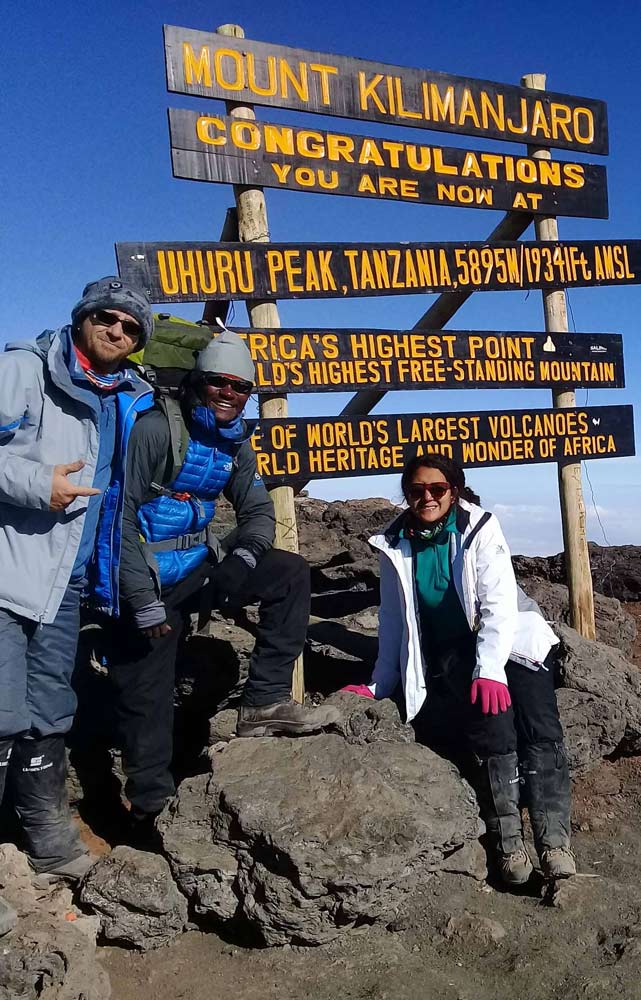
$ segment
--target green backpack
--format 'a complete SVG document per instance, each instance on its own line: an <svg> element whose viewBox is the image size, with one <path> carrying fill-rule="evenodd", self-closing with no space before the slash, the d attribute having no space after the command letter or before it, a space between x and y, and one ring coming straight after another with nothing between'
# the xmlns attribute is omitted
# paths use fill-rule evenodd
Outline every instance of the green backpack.
<svg viewBox="0 0 641 1000"><path fill-rule="evenodd" d="M144 349L129 356L128 360L134 364L140 373L156 390L156 403L166 415L170 429L171 447L163 479L165 483L173 480L182 466L189 439L176 394L179 386L187 372L193 369L196 354L205 347L219 330L210 326L196 323L164 313L154 314L154 332Z"/></svg>
<svg viewBox="0 0 641 1000"><path fill-rule="evenodd" d="M143 369L142 373L153 386L158 388L162 394L175 392L186 373L194 367L196 353L203 349L218 332L219 328L196 323L164 313L154 314L154 330L152 336L144 349L131 355L128 359Z"/></svg>

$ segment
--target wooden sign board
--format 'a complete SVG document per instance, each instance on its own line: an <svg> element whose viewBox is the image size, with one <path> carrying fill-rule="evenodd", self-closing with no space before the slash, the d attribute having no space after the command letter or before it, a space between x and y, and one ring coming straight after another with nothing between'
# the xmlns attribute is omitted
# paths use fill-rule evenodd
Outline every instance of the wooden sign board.
<svg viewBox="0 0 641 1000"><path fill-rule="evenodd" d="M407 331L356 329L235 329L246 342L255 364L257 391L294 393L339 391L354 392L367 387L389 390L500 388L623 387L624 381L622 337L618 335L594 334L557 335L526 332L466 331Z"/></svg>
<svg viewBox="0 0 641 1000"><path fill-rule="evenodd" d="M164 26L167 87L171 92L257 105L469 135L542 146L551 146L601 154L608 153L607 109L603 101L490 82L423 69L413 69L226 36L174 26Z"/></svg>
<svg viewBox="0 0 641 1000"><path fill-rule="evenodd" d="M219 299L291 299L389 295L462 290L481 291L563 288L641 283L641 240L589 241L548 243L522 242L492 244L461 242L436 243L316 244L256 243L116 243L116 253L120 277L145 289L153 303L170 303Z"/></svg>
<svg viewBox="0 0 641 1000"><path fill-rule="evenodd" d="M253 439L259 473L271 486L293 481L393 473L400 473L409 457L438 451L466 467L478 467L563 462L634 455L634 431L632 405L562 409L487 411L482 412L378 415L346 418L304 418L261 421L260 427Z"/></svg>
<svg viewBox="0 0 641 1000"><path fill-rule="evenodd" d="M277 188L297 191L509 211L600 218L608 218L606 170L601 166L410 143L229 117L209 115L174 108L168 110L173 174L176 178Z"/></svg>

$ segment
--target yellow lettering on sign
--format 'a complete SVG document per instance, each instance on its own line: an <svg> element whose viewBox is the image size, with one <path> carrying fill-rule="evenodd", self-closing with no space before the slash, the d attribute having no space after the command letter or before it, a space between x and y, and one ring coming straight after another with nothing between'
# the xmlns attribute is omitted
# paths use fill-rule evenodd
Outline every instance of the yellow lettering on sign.
<svg viewBox="0 0 641 1000"><path fill-rule="evenodd" d="M233 91L238 91L243 89L245 85L244 66L242 55L234 50L221 48L215 50L214 57L214 75L217 83L222 89ZM223 60L230 60L232 65L231 68L232 72L227 78L225 74L226 67Z"/></svg>
<svg viewBox="0 0 641 1000"><path fill-rule="evenodd" d="M333 66L315 63L311 63L309 68L311 72L318 73L320 77L321 85L321 95L322 103L327 106L331 104L330 89L330 76L338 74L338 69Z"/></svg>
<svg viewBox="0 0 641 1000"><path fill-rule="evenodd" d="M503 95L498 94L493 98L482 90L480 94L480 103L482 127L486 130L491 128L490 119L495 127L501 132L505 132L505 118L504 99Z"/></svg>
<svg viewBox="0 0 641 1000"><path fill-rule="evenodd" d="M471 91L467 88L464 88L458 115L458 125L464 125L467 118L470 117L476 129L481 127L480 121Z"/></svg>
<svg viewBox="0 0 641 1000"><path fill-rule="evenodd" d="M363 143L358 160L359 164L366 164L373 163L379 166L384 166L384 161L374 141L367 139Z"/></svg>
<svg viewBox="0 0 641 1000"><path fill-rule="evenodd" d="M387 109L381 100L376 88L383 79L383 74L377 74L367 83L365 72L359 70L358 77L359 99L359 107L364 111L369 110L369 100L371 99L376 109L382 114L387 114Z"/></svg>
<svg viewBox="0 0 641 1000"><path fill-rule="evenodd" d="M309 93L307 69L307 64L303 62L299 62L297 67L298 77L296 71L291 68L285 59L281 59L279 68L280 70L280 92L282 97L285 98L289 97L290 86L302 101L308 102L309 98Z"/></svg>
<svg viewBox="0 0 641 1000"><path fill-rule="evenodd" d="M235 146L240 149L255 150L259 149L261 144L261 134L257 125L253 122L240 119L235 119L231 126L230 135Z"/></svg>
<svg viewBox="0 0 641 1000"><path fill-rule="evenodd" d="M585 170L582 164L563 164L563 179L566 186L570 188L582 188L585 183ZM545 161L541 160L540 164L551 162L556 162L558 165L558 161Z"/></svg>
<svg viewBox="0 0 641 1000"><path fill-rule="evenodd" d="M246 52L247 79L248 85L251 91L257 95L262 96L275 96L277 92L276 60L274 56L268 56L266 61L267 71L267 77L266 86L260 86L257 80L255 57L252 52Z"/></svg>
<svg viewBox="0 0 641 1000"><path fill-rule="evenodd" d="M215 136L210 132L211 128L215 128L224 133L225 131L225 124L220 118L209 116L200 116L197 121L196 126L196 133L199 140L206 144L218 146L226 144L226 138L222 135Z"/></svg>
<svg viewBox="0 0 641 1000"><path fill-rule="evenodd" d="M210 57L210 49L203 45L197 58L192 47L188 42L184 42L182 47L183 63L183 72L186 84L191 85L196 84L211 88L212 84Z"/></svg>
<svg viewBox="0 0 641 1000"><path fill-rule="evenodd" d="M374 183L369 175L363 174L359 182L358 187L358 193L367 193L376 194L377 192Z"/></svg>

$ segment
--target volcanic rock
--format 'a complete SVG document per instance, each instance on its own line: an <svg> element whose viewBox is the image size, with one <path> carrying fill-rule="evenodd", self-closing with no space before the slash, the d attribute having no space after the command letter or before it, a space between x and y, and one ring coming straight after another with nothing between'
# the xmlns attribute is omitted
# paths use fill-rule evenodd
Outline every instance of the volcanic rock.
<svg viewBox="0 0 641 1000"><path fill-rule="evenodd" d="M357 732L353 743L332 733L301 739L236 739L213 758L213 776L201 775L185 780L157 823L179 887L191 898L195 913L253 928L266 944L321 944L352 926L390 919L403 895L413 889L423 873L441 868L450 854L478 835L478 812L474 796L452 766L420 745L376 739L367 743L367 736ZM369 720L365 728L391 731L384 708L380 716Z"/></svg>
<svg viewBox="0 0 641 1000"><path fill-rule="evenodd" d="M588 542L594 589L607 597L615 598L621 601L641 601L641 546L629 545L603 547L593 542ZM538 557L514 556L513 561L517 577L524 587L526 578L537 577L555 583L567 583L564 554L560 553L549 557Z"/></svg>
<svg viewBox="0 0 641 1000"><path fill-rule="evenodd" d="M620 651L602 643L588 640L566 625L559 625L556 630L561 639L559 654L562 686L557 695L571 766L575 775L585 771L612 753L639 753L641 749L641 672L625 658Z"/></svg>
<svg viewBox="0 0 641 1000"><path fill-rule="evenodd" d="M100 918L101 930L106 938L146 950L159 947L169 942L186 927L187 919L187 903L175 884L166 860L160 856L120 846L98 862L89 872L82 884L80 896L81 902L92 909Z"/></svg>
<svg viewBox="0 0 641 1000"><path fill-rule="evenodd" d="M596 631L598 640L608 645L619 648L625 653L629 653L635 641L637 632L635 620L623 610L619 600L605 597L595 591L594 598ZM523 581L523 588L530 598L536 601L547 620L570 625L569 590L564 584L552 583L547 580L532 577Z"/></svg>
<svg viewBox="0 0 641 1000"><path fill-rule="evenodd" d="M0 848L0 894L17 912L17 924L0 942L0 1000L108 1000L111 994L108 976L96 960L96 937L97 923L94 918L81 915L73 905L71 890L64 883L38 887L26 857L13 844L2 844Z"/></svg>

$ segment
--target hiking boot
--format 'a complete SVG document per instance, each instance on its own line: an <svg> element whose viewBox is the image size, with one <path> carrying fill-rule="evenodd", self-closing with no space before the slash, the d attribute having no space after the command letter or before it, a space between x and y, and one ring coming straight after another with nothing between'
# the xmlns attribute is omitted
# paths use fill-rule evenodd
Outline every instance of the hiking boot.
<svg viewBox="0 0 641 1000"><path fill-rule="evenodd" d="M18 918L17 913L12 906L1 897L0 898L0 937L4 936L15 927Z"/></svg>
<svg viewBox="0 0 641 1000"><path fill-rule="evenodd" d="M38 887L47 886L57 879L65 879L75 883L81 881L87 873L98 861L99 856L85 852L72 860L47 868L35 867L36 875L34 882Z"/></svg>
<svg viewBox="0 0 641 1000"><path fill-rule="evenodd" d="M518 849L507 855L501 854L498 855L498 869L503 882L509 885L521 885L526 883L529 879L533 870L533 866L526 850L524 849Z"/></svg>
<svg viewBox="0 0 641 1000"><path fill-rule="evenodd" d="M564 846L543 851L540 858L542 872L545 878L552 879L560 879L572 877L576 875L576 865L575 858L572 851Z"/></svg>
<svg viewBox="0 0 641 1000"><path fill-rule="evenodd" d="M341 716L337 708L333 706L322 706L309 708L290 700L268 705L254 706L241 705L237 725L237 736L242 737L256 737L282 735L302 735L317 732L338 722Z"/></svg>
<svg viewBox="0 0 641 1000"><path fill-rule="evenodd" d="M86 862L81 860L87 856L69 809L65 785L66 765L64 735L33 738L25 736L14 739L10 777L15 808L22 823L26 852L32 867L37 872L63 874L79 879L85 873L75 874ZM67 866L71 866L69 872L62 872Z"/></svg>
<svg viewBox="0 0 641 1000"><path fill-rule="evenodd" d="M162 810L158 810L151 813L144 813L132 807L128 824L123 841L126 845L135 849L151 853L160 853L162 849L162 842L156 826L156 821Z"/></svg>
<svg viewBox="0 0 641 1000"><path fill-rule="evenodd" d="M522 770L535 847L541 863L541 869L545 878L567 878L576 875L576 863L570 848L571 826L570 822L571 802L571 784L565 748L562 743L543 743L529 745L525 751Z"/></svg>

